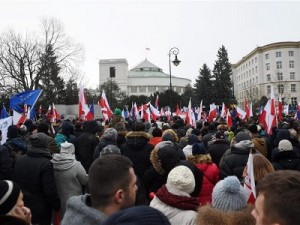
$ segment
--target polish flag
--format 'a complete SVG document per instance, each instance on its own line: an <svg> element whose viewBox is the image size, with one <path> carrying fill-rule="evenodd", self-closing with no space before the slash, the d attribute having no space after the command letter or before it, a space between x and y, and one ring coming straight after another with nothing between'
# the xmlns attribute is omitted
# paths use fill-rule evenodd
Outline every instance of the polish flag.
<svg viewBox="0 0 300 225"><path fill-rule="evenodd" d="M161 108L160 113L161 116L165 116L165 113L164 108Z"/></svg>
<svg viewBox="0 0 300 225"><path fill-rule="evenodd" d="M203 108L203 100L201 100L200 106L198 112L198 116L197 121L200 121L201 119Z"/></svg>
<svg viewBox="0 0 300 225"><path fill-rule="evenodd" d="M271 97L268 101L264 108L263 112L260 115L258 119L264 126L267 133L271 135L272 134L272 130L271 128L277 124L276 119L275 101L274 97L273 86L271 86Z"/></svg>
<svg viewBox="0 0 300 225"><path fill-rule="evenodd" d="M236 108L237 116L242 119L245 119L246 117L246 111L243 110L237 106L235 106Z"/></svg>
<svg viewBox="0 0 300 225"><path fill-rule="evenodd" d="M217 113L217 109L215 103L211 104L210 105L210 109L208 119L207 117L208 122L212 122L215 117L216 119Z"/></svg>
<svg viewBox="0 0 300 225"><path fill-rule="evenodd" d="M284 105L283 108L283 113L286 115L290 114L289 113L289 105Z"/></svg>
<svg viewBox="0 0 300 225"><path fill-rule="evenodd" d="M150 103L149 102L150 112L151 110L151 115L152 119L156 121L159 116L159 112L157 108L156 108Z"/></svg>
<svg viewBox="0 0 300 225"><path fill-rule="evenodd" d="M244 102L244 108L246 113L246 117L249 118L250 118L250 109L247 99L245 99Z"/></svg>
<svg viewBox="0 0 300 225"><path fill-rule="evenodd" d="M135 120L137 120L141 117L139 117L139 113L136 102L133 104L133 118L134 116Z"/></svg>
<svg viewBox="0 0 300 225"><path fill-rule="evenodd" d="M283 105L282 107L282 98L283 97L279 96L278 103L278 112L277 116L279 121L282 121Z"/></svg>
<svg viewBox="0 0 300 225"><path fill-rule="evenodd" d="M52 115L51 122L53 123L57 121L55 120L60 120L61 118L61 116L57 111L53 102L52 107Z"/></svg>
<svg viewBox="0 0 300 225"><path fill-rule="evenodd" d="M51 107L51 105L49 105L46 115L47 118L50 119L52 118Z"/></svg>
<svg viewBox="0 0 300 225"><path fill-rule="evenodd" d="M192 125L193 121L192 123L192 114L191 101L191 97L188 104L188 109L186 115L185 121L187 125Z"/></svg>
<svg viewBox="0 0 300 225"><path fill-rule="evenodd" d="M249 116L252 117L253 117L253 110L252 101L250 104L250 111Z"/></svg>
<svg viewBox="0 0 300 225"><path fill-rule="evenodd" d="M223 118L226 118L228 109L227 108L223 102L222 104L222 108L220 116Z"/></svg>
<svg viewBox="0 0 300 225"><path fill-rule="evenodd" d="M230 110L227 110L226 121L229 128L233 126L233 123L231 115L229 111Z"/></svg>
<svg viewBox="0 0 300 225"><path fill-rule="evenodd" d="M102 94L99 102L99 106L100 104L102 114L105 120L107 120L112 117L113 114L108 103L104 90L103 89Z"/></svg>
<svg viewBox="0 0 300 225"><path fill-rule="evenodd" d="M86 115L88 114L90 110L86 102L86 99L84 93L83 87L80 84L79 91L79 113L78 115L79 119L83 119L84 120L86 119Z"/></svg>
<svg viewBox="0 0 300 225"><path fill-rule="evenodd" d="M143 109L144 113L144 116L143 117L146 122L151 122L151 118L150 117L151 114L148 106L144 111Z"/></svg>
<svg viewBox="0 0 300 225"><path fill-rule="evenodd" d="M248 203L254 204L255 202L256 197L255 182L254 174L253 159L253 155L251 151L249 154L248 161L246 167L246 175L244 179L244 191L245 191Z"/></svg>

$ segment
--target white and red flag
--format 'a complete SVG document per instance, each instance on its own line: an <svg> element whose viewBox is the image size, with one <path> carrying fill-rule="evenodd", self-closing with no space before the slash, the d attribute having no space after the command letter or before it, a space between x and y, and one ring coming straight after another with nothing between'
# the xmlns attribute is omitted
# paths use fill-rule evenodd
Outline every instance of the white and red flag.
<svg viewBox="0 0 300 225"><path fill-rule="evenodd" d="M271 97L268 101L258 119L264 126L267 133L271 135L272 134L272 130L271 128L277 124L276 116L275 101L273 89L272 85L271 88Z"/></svg>
<svg viewBox="0 0 300 225"><path fill-rule="evenodd" d="M228 110L227 109L226 120L227 124L229 128L233 126L233 123L230 111Z"/></svg>
<svg viewBox="0 0 300 225"><path fill-rule="evenodd" d="M244 108L246 113L246 117L249 118L250 118L250 107L248 102L246 98L244 101Z"/></svg>
<svg viewBox="0 0 300 225"><path fill-rule="evenodd" d="M103 116L105 120L107 120L112 117L113 114L110 108L109 104L107 100L106 94L105 93L103 89L102 93L99 103L100 108L101 106L101 111Z"/></svg>
<svg viewBox="0 0 300 225"><path fill-rule="evenodd" d="M202 113L203 109L203 100L201 100L200 106L198 112L198 116L197 121L201 120Z"/></svg>
<svg viewBox="0 0 300 225"><path fill-rule="evenodd" d="M187 125L192 125L193 121L192 123L192 114L191 101L191 97L189 100L188 107L186 115L185 121Z"/></svg>
<svg viewBox="0 0 300 225"><path fill-rule="evenodd" d="M223 118L226 118L228 109L227 108L223 102L222 104L222 108L220 116Z"/></svg>
<svg viewBox="0 0 300 225"><path fill-rule="evenodd" d="M86 101L86 99L84 93L83 87L80 84L79 91L79 109L78 118L81 119L85 120L86 119L86 115L88 114L90 110Z"/></svg>
<svg viewBox="0 0 300 225"><path fill-rule="evenodd" d="M217 108L215 104L216 103L212 103L211 105L210 103L210 109L209 114L207 120L208 122L212 122L215 117L216 119L217 113Z"/></svg>
<svg viewBox="0 0 300 225"><path fill-rule="evenodd" d="M160 114L160 113L157 108L156 108L150 103L149 102L150 112L151 110L151 115L152 119L156 121Z"/></svg>
<svg viewBox="0 0 300 225"><path fill-rule="evenodd" d="M159 96L157 94L155 102L155 107L158 111L159 107Z"/></svg>
<svg viewBox="0 0 300 225"><path fill-rule="evenodd" d="M244 189L247 199L248 203L254 204L255 202L256 197L255 182L254 172L253 161L253 157L252 150L249 154L248 161L246 167L246 174L244 180Z"/></svg>
<svg viewBox="0 0 300 225"><path fill-rule="evenodd" d="M51 122L53 123L57 121L55 120L60 120L61 118L61 116L57 111L53 102L52 107L52 113Z"/></svg>
<svg viewBox="0 0 300 225"><path fill-rule="evenodd" d="M246 111L242 110L240 107L236 106L235 106L237 114L237 116L241 119L245 119L246 117Z"/></svg>

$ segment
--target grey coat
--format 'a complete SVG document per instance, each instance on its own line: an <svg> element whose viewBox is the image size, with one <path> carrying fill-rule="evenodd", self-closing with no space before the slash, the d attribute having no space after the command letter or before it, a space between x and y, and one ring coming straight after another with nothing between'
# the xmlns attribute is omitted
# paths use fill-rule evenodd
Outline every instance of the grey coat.
<svg viewBox="0 0 300 225"><path fill-rule="evenodd" d="M54 154L53 159L50 161L53 163L55 180L56 181L57 191L61 201L61 206L60 213L61 219L64 216L66 208L66 203L69 198L73 196L81 195L83 191L82 186L86 185L88 181L88 176L86 172L81 163L76 160L75 155L63 153L61 154Z"/></svg>

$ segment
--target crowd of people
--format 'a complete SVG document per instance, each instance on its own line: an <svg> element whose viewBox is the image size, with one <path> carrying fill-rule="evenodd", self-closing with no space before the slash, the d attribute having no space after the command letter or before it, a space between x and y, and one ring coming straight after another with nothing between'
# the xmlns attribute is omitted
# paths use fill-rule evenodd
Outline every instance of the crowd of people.
<svg viewBox="0 0 300 225"><path fill-rule="evenodd" d="M291 118L286 118L273 128L271 135L267 134L263 126L251 118L246 121L236 120L233 127L229 127L222 118L216 118L212 123L198 121L196 127L187 126L182 118L175 116L169 121L161 120L149 122L125 120L120 114L120 110L116 109L112 118L105 123L101 120L83 121L58 121L55 125L46 120L35 121L27 120L23 125L12 125L8 127L6 142L0 146L0 224L79 225L88 224L165 224L180 225L184 224L205 225L267 225L271 224L286 225L299 224L300 204L300 122ZM253 166L255 186L253 198L249 197L244 187L247 174L247 163L251 153L253 157Z"/></svg>

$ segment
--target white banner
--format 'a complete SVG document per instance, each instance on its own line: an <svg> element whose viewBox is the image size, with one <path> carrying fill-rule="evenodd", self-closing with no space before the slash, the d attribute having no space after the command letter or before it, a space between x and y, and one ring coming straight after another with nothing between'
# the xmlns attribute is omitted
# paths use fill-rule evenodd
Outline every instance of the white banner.
<svg viewBox="0 0 300 225"><path fill-rule="evenodd" d="M12 116L2 119L0 119L0 129L2 133L2 137L1 144L4 144L6 142L7 136L8 126L9 128L10 124L11 126L13 121Z"/></svg>

